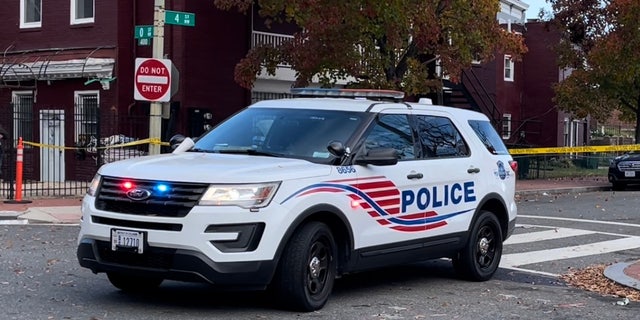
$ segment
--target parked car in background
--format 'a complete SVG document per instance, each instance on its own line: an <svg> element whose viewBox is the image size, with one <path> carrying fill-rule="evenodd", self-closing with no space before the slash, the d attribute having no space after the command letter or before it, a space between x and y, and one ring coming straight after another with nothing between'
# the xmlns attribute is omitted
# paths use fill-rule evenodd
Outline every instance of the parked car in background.
<svg viewBox="0 0 640 320"><path fill-rule="evenodd" d="M624 190L628 184L640 184L640 152L630 152L616 157L610 161L610 165L608 171L608 179L612 184L614 190Z"/></svg>

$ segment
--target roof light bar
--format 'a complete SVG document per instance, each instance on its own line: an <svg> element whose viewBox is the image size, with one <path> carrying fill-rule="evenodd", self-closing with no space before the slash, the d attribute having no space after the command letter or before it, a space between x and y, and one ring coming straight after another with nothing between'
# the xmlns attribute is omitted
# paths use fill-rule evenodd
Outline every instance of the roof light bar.
<svg viewBox="0 0 640 320"><path fill-rule="evenodd" d="M305 96L328 97L340 97L359 98L357 97L380 99L384 98L389 99L402 100L404 97L404 92L391 90L367 89L339 89L317 88L292 88L291 93L295 95Z"/></svg>

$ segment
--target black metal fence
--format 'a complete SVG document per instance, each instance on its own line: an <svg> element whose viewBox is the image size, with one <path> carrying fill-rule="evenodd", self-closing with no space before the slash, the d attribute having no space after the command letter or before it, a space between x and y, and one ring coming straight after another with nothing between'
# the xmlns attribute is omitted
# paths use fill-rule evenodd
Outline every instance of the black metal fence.
<svg viewBox="0 0 640 320"><path fill-rule="evenodd" d="M22 199L50 197L80 196L85 193L89 183L101 165L119 160L146 155L148 151L148 126L149 116L119 115L116 109L106 110L99 107L97 96L90 94L77 96L73 107L61 108L33 109L33 99L22 97L14 99L11 106L0 108L0 125L9 135L1 141L0 166L0 199L16 199L16 187L17 148L19 139L23 139L22 185Z"/></svg>

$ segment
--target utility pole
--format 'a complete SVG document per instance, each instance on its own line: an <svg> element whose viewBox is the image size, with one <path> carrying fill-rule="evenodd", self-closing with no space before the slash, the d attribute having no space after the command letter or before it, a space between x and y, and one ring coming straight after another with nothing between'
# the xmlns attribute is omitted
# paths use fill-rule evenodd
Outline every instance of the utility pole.
<svg viewBox="0 0 640 320"><path fill-rule="evenodd" d="M165 4L165 0L154 0L154 24L153 37L152 58L159 59L164 59L164 46ZM163 102L150 102L149 137L149 139L156 139L160 142L161 136L161 121ZM160 154L160 145L153 142L149 144L149 154L151 155Z"/></svg>

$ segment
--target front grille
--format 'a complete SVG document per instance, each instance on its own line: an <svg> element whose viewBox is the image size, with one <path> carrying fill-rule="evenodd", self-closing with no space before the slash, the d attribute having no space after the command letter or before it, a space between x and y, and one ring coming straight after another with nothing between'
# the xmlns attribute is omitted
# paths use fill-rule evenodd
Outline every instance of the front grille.
<svg viewBox="0 0 640 320"><path fill-rule="evenodd" d="M640 161L620 161L617 166L620 171L640 171Z"/></svg>
<svg viewBox="0 0 640 320"><path fill-rule="evenodd" d="M108 177L102 177L95 204L97 209L113 212L149 216L174 217L184 217L196 204L206 190L208 185L204 184L177 182L166 182ZM150 196L142 200L134 200L128 197L125 189L122 185L126 182L130 182L138 189L142 189L150 192ZM161 184L167 186L167 191L159 191L154 188Z"/></svg>

